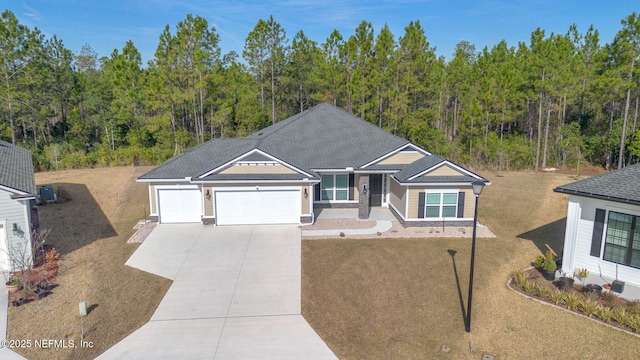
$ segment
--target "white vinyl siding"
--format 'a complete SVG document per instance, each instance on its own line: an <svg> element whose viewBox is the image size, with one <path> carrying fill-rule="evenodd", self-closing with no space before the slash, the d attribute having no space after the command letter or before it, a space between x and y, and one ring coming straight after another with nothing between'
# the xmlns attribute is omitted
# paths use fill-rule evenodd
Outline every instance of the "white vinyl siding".
<svg viewBox="0 0 640 360"><path fill-rule="evenodd" d="M599 274L606 279L619 279L635 286L640 286L640 269L622 264L617 265L614 261L605 260L606 235L609 230L607 224L610 212L616 212L640 217L640 206L626 204L571 195L569 199L569 210L567 221L563 253L563 271L572 275L576 268L586 268L591 274ZM595 221L596 209L603 209L607 211L599 257L590 255Z"/></svg>
<svg viewBox="0 0 640 360"><path fill-rule="evenodd" d="M0 219L4 220L5 241L8 252L13 253L13 256L17 256L17 254L21 254L25 256L25 260L19 260L19 263L30 264L32 255L30 243L31 243L31 226L29 222L30 207L30 200L16 200L11 198L12 193L0 189ZM19 230L18 234L14 234L13 230L14 222ZM14 263L12 270L16 270L17 263ZM2 270L10 270L6 268Z"/></svg>

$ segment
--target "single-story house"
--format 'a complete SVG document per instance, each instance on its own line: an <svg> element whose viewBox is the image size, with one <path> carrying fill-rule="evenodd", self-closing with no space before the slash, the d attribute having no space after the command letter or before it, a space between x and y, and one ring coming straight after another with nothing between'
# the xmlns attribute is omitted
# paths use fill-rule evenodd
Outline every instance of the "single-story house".
<svg viewBox="0 0 640 360"><path fill-rule="evenodd" d="M572 276L577 268L586 268L591 274L599 275L608 279L617 279L640 287L640 163L631 166L557 187L554 192L569 194L569 199L564 246L562 257L562 271Z"/></svg>
<svg viewBox="0 0 640 360"><path fill-rule="evenodd" d="M7 142L0 140L0 271L12 271L31 264L32 258L31 233L38 227L38 215L35 201L36 195L36 189L32 159L30 151Z"/></svg>
<svg viewBox="0 0 640 360"><path fill-rule="evenodd" d="M389 133L329 103L323 103L243 138L235 139L213 139L171 159L138 178L139 182L148 182L151 220L164 223L199 222L206 224L226 225L241 224L312 224L317 209L325 207L340 207L359 208L359 218L368 219L370 207L388 207L403 225L472 225L474 208L472 183L480 181L489 184L486 179L443 158L430 153L407 140Z"/></svg>

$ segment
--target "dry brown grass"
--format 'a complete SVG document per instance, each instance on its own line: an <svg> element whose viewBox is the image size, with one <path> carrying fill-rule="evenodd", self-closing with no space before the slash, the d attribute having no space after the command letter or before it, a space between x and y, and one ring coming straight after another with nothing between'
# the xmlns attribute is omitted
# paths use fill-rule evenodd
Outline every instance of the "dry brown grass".
<svg viewBox="0 0 640 360"><path fill-rule="evenodd" d="M126 244L127 239L133 234L133 225L143 217L143 206L148 206L148 193L144 184L135 183L135 178L142 174L147 168L122 167L80 170L75 170L35 174L38 185L53 184L57 191L62 186L72 200L67 202L41 206L39 210L41 227L53 229L47 242L55 246L61 256L58 285L47 298L16 308L9 308L8 339L31 339L73 340L78 345L81 335L81 328L78 305L79 301L86 301L91 313L84 319L84 340L93 342L94 348L52 349L22 349L17 351L29 359L92 359L147 322L171 284L169 280L125 266L126 261L139 244Z"/></svg>
<svg viewBox="0 0 640 360"><path fill-rule="evenodd" d="M303 315L340 359L423 359L427 358L478 359L483 354L491 354L500 359L551 359L562 358L601 359L635 359L640 351L640 340L633 336L522 297L507 288L505 284L512 271L529 265L547 243L557 251L562 249L567 201L567 196L551 192L554 187L574 180L569 174L505 173L498 175L484 174L494 183L481 194L479 217L498 237L494 239L478 239L474 285L471 334L464 331L463 310L466 306L468 284L470 239L399 239L315 240L303 241ZM442 352L442 345L450 348L450 352ZM457 252L452 257L449 250Z"/></svg>

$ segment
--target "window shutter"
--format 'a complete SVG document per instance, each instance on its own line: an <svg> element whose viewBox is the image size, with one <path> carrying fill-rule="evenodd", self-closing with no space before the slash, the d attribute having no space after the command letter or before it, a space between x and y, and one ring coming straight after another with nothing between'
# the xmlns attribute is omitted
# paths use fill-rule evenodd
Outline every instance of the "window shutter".
<svg viewBox="0 0 640 360"><path fill-rule="evenodd" d="M459 192L458 195L458 202L457 207L458 205L457 212L457 218L463 218L464 216L465 193L466 192Z"/></svg>
<svg viewBox="0 0 640 360"><path fill-rule="evenodd" d="M418 218L424 218L425 216L425 192L421 192L419 193L418 208Z"/></svg>
<svg viewBox="0 0 640 360"><path fill-rule="evenodd" d="M314 201L320 201L321 190L320 183L318 183L314 185Z"/></svg>
<svg viewBox="0 0 640 360"><path fill-rule="evenodd" d="M354 174L349 174L348 181L349 190L348 199L350 200L354 200Z"/></svg>
<svg viewBox="0 0 640 360"><path fill-rule="evenodd" d="M600 258L600 252L603 234L604 223L606 211L603 209L596 209L593 233L591 246L590 255L596 257Z"/></svg>

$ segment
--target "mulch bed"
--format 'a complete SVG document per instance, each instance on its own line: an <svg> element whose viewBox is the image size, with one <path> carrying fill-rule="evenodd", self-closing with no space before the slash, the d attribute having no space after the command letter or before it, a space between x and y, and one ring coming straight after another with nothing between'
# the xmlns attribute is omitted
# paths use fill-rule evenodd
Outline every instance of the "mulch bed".
<svg viewBox="0 0 640 360"><path fill-rule="evenodd" d="M598 302L599 304L611 307L631 307L640 304L638 301L629 301L608 290L603 289L600 295L587 289L584 285L578 284L574 282L571 292L583 294ZM535 294L528 293L518 286L512 278L507 284L509 288L525 296L565 310L574 313L584 316L601 323L629 333L640 337L640 335L635 333L628 328L619 324L614 321L604 321L596 317L592 317L588 316L579 310L569 310L566 304L556 304L548 298L539 296ZM542 284L546 284L551 290L558 288L562 289L561 285L557 279L553 281L546 280L539 270L534 267L524 270L528 273L530 281L534 281Z"/></svg>
<svg viewBox="0 0 640 360"><path fill-rule="evenodd" d="M54 248L48 244L44 244L41 250L39 248L34 261L34 268L15 273L23 283L31 284L32 289L28 289L24 288L13 293L9 293L9 306L16 304L22 305L33 301L37 301L51 294L51 290L56 287L56 281L58 273L58 260L46 263L43 254ZM47 290L38 296L33 292L40 286Z"/></svg>
<svg viewBox="0 0 640 360"><path fill-rule="evenodd" d="M621 297L614 293L607 290L603 287L602 293L597 301L602 305L615 306L627 306L632 304L633 302ZM538 269L533 267L526 270L529 275L529 279L542 283L546 283L551 289L560 288L559 280L550 281L545 279ZM527 294L513 282L510 283L511 288L530 297L554 304L548 299L531 294ZM580 293L587 293L589 292L584 285L574 282L572 289L573 292ZM560 306L566 308L566 305ZM606 296L608 292L610 295Z"/></svg>

